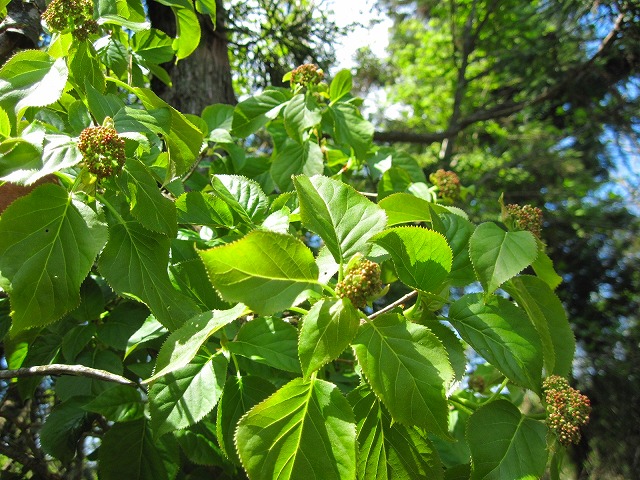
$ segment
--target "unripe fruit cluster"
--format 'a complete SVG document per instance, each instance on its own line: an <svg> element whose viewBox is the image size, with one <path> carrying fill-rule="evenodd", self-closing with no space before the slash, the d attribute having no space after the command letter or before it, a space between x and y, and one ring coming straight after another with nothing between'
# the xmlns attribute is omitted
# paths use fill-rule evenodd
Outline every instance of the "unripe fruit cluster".
<svg viewBox="0 0 640 480"><path fill-rule="evenodd" d="M554 374L543 381L543 391L545 396L545 400L547 413L547 424L549 428L556 436L561 444L566 446L579 443L581 436L580 428L588 423L591 409L590 402L588 398L577 390L569 386L567 380Z"/></svg>
<svg viewBox="0 0 640 480"><path fill-rule="evenodd" d="M536 237L540 238L541 234L543 217L542 212L539 208L528 205L521 206L516 204L510 204L506 206L507 213L514 219L517 227L523 230L527 230L534 234Z"/></svg>
<svg viewBox="0 0 640 480"><path fill-rule="evenodd" d="M382 292L381 270L379 265L364 258L347 271L343 280L336 285L336 294L341 298L348 298L356 308L363 308L372 299Z"/></svg>
<svg viewBox="0 0 640 480"><path fill-rule="evenodd" d="M460 195L460 191L461 187L459 178L455 172L449 171L445 171L444 169L440 169L430 175L429 180L438 187L438 196L445 199L454 200L458 199Z"/></svg>
<svg viewBox="0 0 640 480"><path fill-rule="evenodd" d="M300 85L306 87L320 83L324 78L324 71L314 64L304 64L294 69L291 73L291 84Z"/></svg>
<svg viewBox="0 0 640 480"><path fill-rule="evenodd" d="M78 147L82 154L88 170L101 178L113 176L120 172L125 162L125 141L117 133L113 126L107 125L96 127L88 127L83 130L79 138Z"/></svg>
<svg viewBox="0 0 640 480"><path fill-rule="evenodd" d="M98 32L98 24L93 19L93 5L92 0L53 0L42 15L42 19L44 20L51 31L60 32L64 32L71 31L78 40L86 40L90 34Z"/></svg>

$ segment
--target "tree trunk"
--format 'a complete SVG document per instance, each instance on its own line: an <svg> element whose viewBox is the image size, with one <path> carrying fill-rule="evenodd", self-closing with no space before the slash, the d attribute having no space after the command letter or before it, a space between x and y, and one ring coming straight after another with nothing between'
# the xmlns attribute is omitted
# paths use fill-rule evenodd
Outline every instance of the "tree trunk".
<svg viewBox="0 0 640 480"><path fill-rule="evenodd" d="M228 45L225 27L226 14L221 0L217 0L217 14L215 30L209 16L199 15L201 30L201 41L194 53L176 64L170 63L162 65L168 72L174 85L170 88L157 79L153 79L151 86L154 91L168 103L181 112L199 115L206 106L217 103L233 104L237 103L232 85L231 70L228 54ZM175 18L170 8L153 1L148 3L149 14L153 27L161 30L172 36L176 34Z"/></svg>

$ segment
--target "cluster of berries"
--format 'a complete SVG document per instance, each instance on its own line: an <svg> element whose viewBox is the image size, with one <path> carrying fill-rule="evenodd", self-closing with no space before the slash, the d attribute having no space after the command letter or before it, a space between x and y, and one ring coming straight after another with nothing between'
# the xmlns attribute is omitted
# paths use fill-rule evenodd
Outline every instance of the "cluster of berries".
<svg viewBox="0 0 640 480"><path fill-rule="evenodd" d="M93 18L93 5L92 0L53 0L42 15L42 19L46 22L48 28L52 31L64 33L70 31L77 40L86 40L90 34L98 32L98 24Z"/></svg>
<svg viewBox="0 0 640 480"><path fill-rule="evenodd" d="M545 399L547 414L547 424L550 429L556 436L561 444L566 446L579 443L581 437L580 428L588 423L591 408L589 399L579 391L569 386L568 381L560 376L554 375L547 378L543 383L543 391L545 395Z"/></svg>
<svg viewBox="0 0 640 480"><path fill-rule="evenodd" d="M370 301L383 291L383 287L381 277L381 270L379 265L366 259L363 259L348 269L342 281L337 283L335 293L341 298L348 298L356 308L363 308Z"/></svg>
<svg viewBox="0 0 640 480"><path fill-rule="evenodd" d="M456 173L451 171L445 171L444 169L440 169L433 173L429 176L429 180L438 187L438 196L445 199L452 200L459 199L461 186L460 185L460 180Z"/></svg>
<svg viewBox="0 0 640 480"><path fill-rule="evenodd" d="M309 86L319 84L324 78L324 71L314 64L304 64L294 69L291 73L291 85L300 85L308 88Z"/></svg>
<svg viewBox="0 0 640 480"><path fill-rule="evenodd" d="M81 133L79 138L78 147L82 154L88 170L98 176L99 178L110 177L120 172L125 162L125 141L117 133L112 123L107 120L103 126L85 128Z"/></svg>
<svg viewBox="0 0 640 480"><path fill-rule="evenodd" d="M539 208L528 205L521 206L516 204L510 204L505 207L507 212L515 222L517 228L529 231L539 238L541 237L542 225L543 217L542 212Z"/></svg>

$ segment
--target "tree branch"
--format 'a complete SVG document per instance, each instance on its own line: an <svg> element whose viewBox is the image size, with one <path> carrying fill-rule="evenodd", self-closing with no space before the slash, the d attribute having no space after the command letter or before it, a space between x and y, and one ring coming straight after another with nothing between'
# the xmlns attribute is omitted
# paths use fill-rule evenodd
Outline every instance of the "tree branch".
<svg viewBox="0 0 640 480"><path fill-rule="evenodd" d="M69 375L78 376L96 379L114 383L137 387L136 383L122 376L105 371L80 365L52 364L50 365L44 365L21 368L13 370L4 370L0 371L0 379L5 379L20 378L47 375Z"/></svg>
<svg viewBox="0 0 640 480"><path fill-rule="evenodd" d="M368 316L369 319L373 319L380 315L386 313L403 304L409 300L417 296L418 292L414 290L414 291L410 292L394 302L386 306L380 310L375 312Z"/></svg>

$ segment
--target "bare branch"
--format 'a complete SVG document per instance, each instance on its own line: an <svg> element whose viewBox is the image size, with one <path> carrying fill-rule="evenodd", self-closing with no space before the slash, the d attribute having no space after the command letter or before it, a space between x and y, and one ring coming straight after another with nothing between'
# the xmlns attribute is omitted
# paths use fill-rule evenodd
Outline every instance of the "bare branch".
<svg viewBox="0 0 640 480"><path fill-rule="evenodd" d="M5 379L20 378L47 375L70 375L97 379L109 382L136 387L136 383L122 376L109 372L80 365L53 364L49 365L44 365L21 368L13 370L4 370L0 371L0 379Z"/></svg>
<svg viewBox="0 0 640 480"><path fill-rule="evenodd" d="M386 306L380 310L375 312L368 316L369 319L373 319L380 315L388 312L410 300L416 296L417 296L418 292L414 290L414 291L410 292L394 302Z"/></svg>

